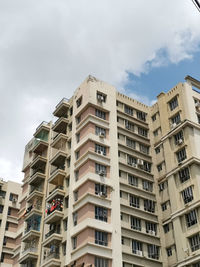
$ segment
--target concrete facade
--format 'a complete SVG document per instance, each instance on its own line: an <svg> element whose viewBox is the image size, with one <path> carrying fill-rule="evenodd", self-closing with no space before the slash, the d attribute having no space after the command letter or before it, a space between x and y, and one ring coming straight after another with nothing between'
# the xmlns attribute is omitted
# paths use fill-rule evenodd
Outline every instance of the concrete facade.
<svg viewBox="0 0 200 267"><path fill-rule="evenodd" d="M19 222L23 229L23 233L18 263L23 267L85 266L89 267L155 267L180 266L196 267L200 266L200 226L199 222L200 192L199 172L200 156L199 148L200 142L200 82L187 75L185 83L180 83L166 93L160 93L155 104L149 107L116 91L114 87L89 76L77 89L71 99L63 99L56 107L53 113L57 120L53 123L44 122L39 125L34 134L34 138L26 145L25 152L23 170L25 174L23 182Z"/></svg>

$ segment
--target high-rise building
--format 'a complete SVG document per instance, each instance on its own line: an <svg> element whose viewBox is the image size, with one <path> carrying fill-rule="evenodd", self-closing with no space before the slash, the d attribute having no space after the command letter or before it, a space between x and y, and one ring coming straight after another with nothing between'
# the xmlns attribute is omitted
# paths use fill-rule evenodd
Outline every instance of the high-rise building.
<svg viewBox="0 0 200 267"><path fill-rule="evenodd" d="M21 184L10 181L7 182L0 178L0 256L1 254L0 266L5 267L10 267L14 265L17 261L18 250L20 246L20 238L21 232L18 226L18 214L20 206L19 204L21 192Z"/></svg>
<svg viewBox="0 0 200 267"><path fill-rule="evenodd" d="M24 224L19 263L24 267L64 267L142 267L181 266L200 267L200 118L200 82L189 76L186 77L186 82L179 84L166 93L161 92L157 98L157 102L152 106L148 106L120 93L113 87L93 77L89 76L80 86L69 100L64 98L58 104L53 113L57 120L53 123L44 122L39 125L34 134L34 138L26 145L23 170L25 173L21 203L20 217Z"/></svg>

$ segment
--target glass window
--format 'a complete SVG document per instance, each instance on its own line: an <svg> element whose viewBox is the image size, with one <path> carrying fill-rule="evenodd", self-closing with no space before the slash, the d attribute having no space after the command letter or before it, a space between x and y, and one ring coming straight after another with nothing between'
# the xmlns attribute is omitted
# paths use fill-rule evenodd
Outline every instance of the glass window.
<svg viewBox="0 0 200 267"><path fill-rule="evenodd" d="M189 187L188 187L184 190L182 192L182 197L185 204L186 204L192 201L193 199L193 195L192 186L191 186Z"/></svg>
<svg viewBox="0 0 200 267"><path fill-rule="evenodd" d="M136 186L137 188L138 184L138 178L132 175L128 174L128 183L133 186Z"/></svg>
<svg viewBox="0 0 200 267"><path fill-rule="evenodd" d="M98 145L100 144L95 144L95 152L102 155L106 156L106 147L104 146Z"/></svg>
<svg viewBox="0 0 200 267"><path fill-rule="evenodd" d="M152 222L147 221L145 222L146 228L146 233L148 233L152 235L156 235L157 233L157 227L156 223L152 223Z"/></svg>
<svg viewBox="0 0 200 267"><path fill-rule="evenodd" d="M102 246L107 246L108 244L108 234L105 232L95 230L95 244L104 245Z"/></svg>
<svg viewBox="0 0 200 267"><path fill-rule="evenodd" d="M104 102L105 104L106 100L106 95L100 92L97 92L97 100L100 102Z"/></svg>
<svg viewBox="0 0 200 267"><path fill-rule="evenodd" d="M167 209L167 202L166 202L161 205L162 211L168 210Z"/></svg>
<svg viewBox="0 0 200 267"><path fill-rule="evenodd" d="M141 144L139 146L140 152L147 154L149 154L149 147L145 145Z"/></svg>
<svg viewBox="0 0 200 267"><path fill-rule="evenodd" d="M178 101L177 96L175 97L169 102L169 106L171 111L175 109L178 105Z"/></svg>
<svg viewBox="0 0 200 267"><path fill-rule="evenodd" d="M185 215L187 227L191 227L193 225L197 224L197 215L196 210L193 210L191 211Z"/></svg>
<svg viewBox="0 0 200 267"><path fill-rule="evenodd" d="M138 128L138 134L144 137L147 137L148 131L149 130L139 127Z"/></svg>
<svg viewBox="0 0 200 267"><path fill-rule="evenodd" d="M106 129L103 128L98 126L95 126L95 134L99 136L100 135L106 137Z"/></svg>
<svg viewBox="0 0 200 267"><path fill-rule="evenodd" d="M133 108L132 108L129 106L125 105L124 110L125 113L129 115L133 116Z"/></svg>
<svg viewBox="0 0 200 267"><path fill-rule="evenodd" d="M140 201L139 197L137 197L135 196L130 194L130 206L137 208L141 207L140 206Z"/></svg>
<svg viewBox="0 0 200 267"><path fill-rule="evenodd" d="M155 113L152 117L152 121L155 121L156 119L156 115Z"/></svg>
<svg viewBox="0 0 200 267"><path fill-rule="evenodd" d="M169 224L165 224L164 226L163 224L164 233L168 233L170 231Z"/></svg>
<svg viewBox="0 0 200 267"><path fill-rule="evenodd" d="M136 254L142 256L142 243L136 240L132 240L132 250L133 254Z"/></svg>
<svg viewBox="0 0 200 267"><path fill-rule="evenodd" d="M189 178L190 180L190 176L189 169L188 167L185 168L180 170L178 174L179 174L179 178L181 183L182 183L188 180Z"/></svg>
<svg viewBox="0 0 200 267"><path fill-rule="evenodd" d="M178 145L182 144L184 140L183 135L183 131L178 132L175 136L174 134L174 140L176 145Z"/></svg>
<svg viewBox="0 0 200 267"><path fill-rule="evenodd" d="M146 116L147 114L141 111L137 111L136 114L137 115L137 119L144 121L146 121Z"/></svg>
<svg viewBox="0 0 200 267"><path fill-rule="evenodd" d="M108 260L104 258L96 257L95 255L95 267L108 267Z"/></svg>
<svg viewBox="0 0 200 267"><path fill-rule="evenodd" d="M133 139L127 138L126 139L126 144L127 146L132 148L135 149L135 141Z"/></svg>
<svg viewBox="0 0 200 267"><path fill-rule="evenodd" d="M136 230L141 231L141 219L131 216L131 229L132 229Z"/></svg>
<svg viewBox="0 0 200 267"><path fill-rule="evenodd" d="M159 247L155 245L151 244L149 245L147 245L148 253L148 257L153 259L157 259L158 261L159 257Z"/></svg>
<svg viewBox="0 0 200 267"><path fill-rule="evenodd" d="M95 184L95 194L98 195L102 196L107 197L107 186L103 184Z"/></svg>
<svg viewBox="0 0 200 267"><path fill-rule="evenodd" d="M170 247L166 249L167 255L168 257L172 256L172 248Z"/></svg>
<svg viewBox="0 0 200 267"><path fill-rule="evenodd" d="M155 149L155 153L158 154L160 153L160 146Z"/></svg>
<svg viewBox="0 0 200 267"><path fill-rule="evenodd" d="M191 249L192 251L196 251L196 250L200 249L200 237L199 233L189 238Z"/></svg>
<svg viewBox="0 0 200 267"><path fill-rule="evenodd" d="M101 164L95 163L95 172L100 175L102 176L106 176L107 171L107 167Z"/></svg>
<svg viewBox="0 0 200 267"><path fill-rule="evenodd" d="M155 202L151 200L147 199L144 199L144 210L149 212L154 213L155 211Z"/></svg>
<svg viewBox="0 0 200 267"><path fill-rule="evenodd" d="M186 159L187 157L186 153L186 149L184 148L180 150L176 153L178 162L179 163Z"/></svg>
<svg viewBox="0 0 200 267"><path fill-rule="evenodd" d="M80 96L76 102L77 108L82 104L82 95L81 98Z"/></svg>
<svg viewBox="0 0 200 267"><path fill-rule="evenodd" d="M133 165L137 164L137 159L136 158L129 155L127 155L127 164L132 165L130 166L135 166Z"/></svg>
<svg viewBox="0 0 200 267"><path fill-rule="evenodd" d="M106 222L107 222L108 212L107 208L102 207L98 206L95 206L95 219L100 220Z"/></svg>
<svg viewBox="0 0 200 267"><path fill-rule="evenodd" d="M95 111L95 115L100 118L106 120L106 113L104 111L97 109Z"/></svg>
<svg viewBox="0 0 200 267"><path fill-rule="evenodd" d="M171 118L171 121L172 125L177 124L181 122L180 114L179 113L177 114Z"/></svg>
<svg viewBox="0 0 200 267"><path fill-rule="evenodd" d="M125 128L131 131L134 131L134 124L127 120L125 120Z"/></svg>
<svg viewBox="0 0 200 267"><path fill-rule="evenodd" d="M153 190L153 183L149 181L145 180L142 180L143 189L147 191L152 192Z"/></svg>

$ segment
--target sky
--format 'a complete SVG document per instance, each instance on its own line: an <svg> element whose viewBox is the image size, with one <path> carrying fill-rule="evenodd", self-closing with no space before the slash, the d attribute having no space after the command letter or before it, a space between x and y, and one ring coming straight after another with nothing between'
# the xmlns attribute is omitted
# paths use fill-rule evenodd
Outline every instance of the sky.
<svg viewBox="0 0 200 267"><path fill-rule="evenodd" d="M22 167L24 150L24 146L32 137L36 127L43 121L54 120L52 113L57 103L64 97L69 98L84 79L90 74L115 86L117 90L149 105L153 104L160 91L168 91L187 75L200 79L200 14L190 0L100 0L38 0L0 0L0 113L1 121L0 134L0 177L19 182L23 179Z"/></svg>

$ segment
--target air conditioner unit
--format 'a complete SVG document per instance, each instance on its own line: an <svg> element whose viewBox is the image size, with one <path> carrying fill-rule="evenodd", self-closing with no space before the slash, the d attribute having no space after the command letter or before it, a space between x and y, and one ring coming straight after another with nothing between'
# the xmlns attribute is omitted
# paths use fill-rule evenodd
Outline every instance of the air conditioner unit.
<svg viewBox="0 0 200 267"><path fill-rule="evenodd" d="M142 256L142 251L138 250L136 250L136 254L140 256Z"/></svg>
<svg viewBox="0 0 200 267"><path fill-rule="evenodd" d="M100 138L104 138L105 137L105 133L104 132L100 132L99 135Z"/></svg>
<svg viewBox="0 0 200 267"><path fill-rule="evenodd" d="M99 150L96 152L101 155L104 155L103 151Z"/></svg>
<svg viewBox="0 0 200 267"><path fill-rule="evenodd" d="M154 235L156 235L155 231L151 230L149 230L149 234L156 236Z"/></svg>
<svg viewBox="0 0 200 267"><path fill-rule="evenodd" d="M138 164L134 163L132 163L132 166L135 168L139 167L138 166Z"/></svg>
<svg viewBox="0 0 200 267"><path fill-rule="evenodd" d="M143 165L143 163L144 163L142 159L138 159L137 163L138 161L138 165Z"/></svg>
<svg viewBox="0 0 200 267"><path fill-rule="evenodd" d="M173 129L178 125L176 123L172 123L171 125L171 129Z"/></svg>
<svg viewBox="0 0 200 267"><path fill-rule="evenodd" d="M100 192L99 195L102 197L106 197L106 194L104 192Z"/></svg>
<svg viewBox="0 0 200 267"><path fill-rule="evenodd" d="M99 94L97 98L99 102L103 102L104 101L104 97L100 95Z"/></svg>
<svg viewBox="0 0 200 267"><path fill-rule="evenodd" d="M13 203L16 203L17 201L16 197L15 199L14 197L12 200Z"/></svg>
<svg viewBox="0 0 200 267"><path fill-rule="evenodd" d="M102 170L103 171L99 171L99 175L101 176L105 176L105 172Z"/></svg>
<svg viewBox="0 0 200 267"><path fill-rule="evenodd" d="M178 143L177 141L178 145L181 145L183 143L183 139L182 138L178 139Z"/></svg>

